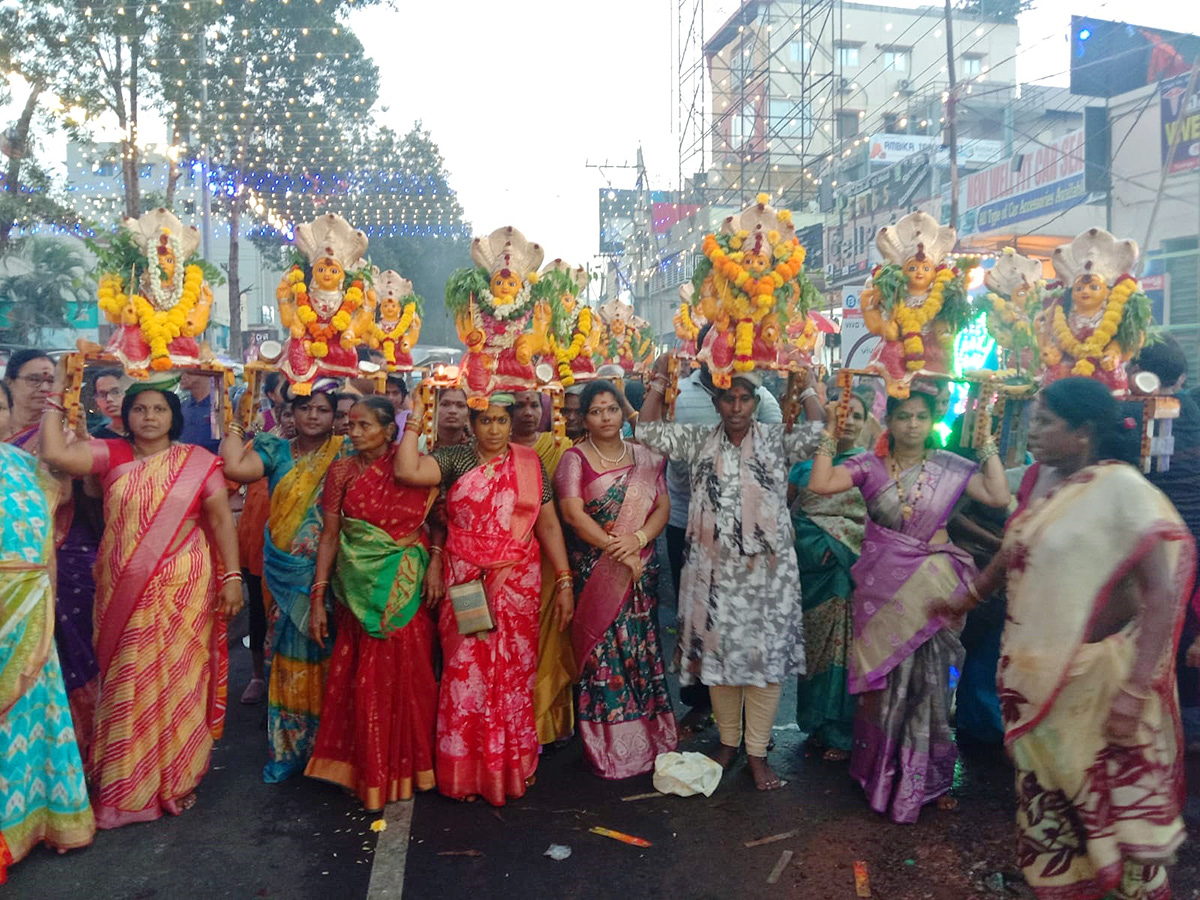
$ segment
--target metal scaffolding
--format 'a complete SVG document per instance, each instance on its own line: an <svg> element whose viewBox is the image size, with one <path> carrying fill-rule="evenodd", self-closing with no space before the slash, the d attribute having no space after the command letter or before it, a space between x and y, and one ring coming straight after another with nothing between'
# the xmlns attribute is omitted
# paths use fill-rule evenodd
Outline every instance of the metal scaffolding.
<svg viewBox="0 0 1200 900"><path fill-rule="evenodd" d="M677 0L676 34L679 182L682 187L690 182L700 197L722 207L743 205L765 190L778 205L804 211L817 197L819 170L839 138L839 116L844 87L836 41L842 30L842 0L746 0L712 35L705 35L705 0Z"/></svg>

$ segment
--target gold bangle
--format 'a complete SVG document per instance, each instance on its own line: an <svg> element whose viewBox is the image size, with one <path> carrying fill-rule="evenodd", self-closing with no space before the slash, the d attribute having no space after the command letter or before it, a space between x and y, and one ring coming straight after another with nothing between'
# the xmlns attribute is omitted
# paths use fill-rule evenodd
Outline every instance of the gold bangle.
<svg viewBox="0 0 1200 900"><path fill-rule="evenodd" d="M433 544L430 548L430 554L441 554L444 552L444 548Z"/></svg>
<svg viewBox="0 0 1200 900"><path fill-rule="evenodd" d="M826 431L822 431L818 439L818 445L816 450L816 454L823 455L833 458L837 452L838 439Z"/></svg>
<svg viewBox="0 0 1200 900"><path fill-rule="evenodd" d="M638 539L640 549L644 549L649 542L647 537L643 531L639 529L640 530L635 531L634 536Z"/></svg>

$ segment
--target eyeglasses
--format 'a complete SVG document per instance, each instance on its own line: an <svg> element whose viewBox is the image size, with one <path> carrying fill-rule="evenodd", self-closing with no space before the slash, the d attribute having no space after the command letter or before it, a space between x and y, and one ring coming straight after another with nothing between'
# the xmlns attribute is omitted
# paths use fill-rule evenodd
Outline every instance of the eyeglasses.
<svg viewBox="0 0 1200 900"><path fill-rule="evenodd" d="M120 388L114 388L107 391L95 391L96 398L101 399L106 399L117 400L124 396L124 390Z"/></svg>
<svg viewBox="0 0 1200 900"><path fill-rule="evenodd" d="M17 378L31 387L36 388L41 385L49 385L53 383L54 379L54 375L24 375Z"/></svg>

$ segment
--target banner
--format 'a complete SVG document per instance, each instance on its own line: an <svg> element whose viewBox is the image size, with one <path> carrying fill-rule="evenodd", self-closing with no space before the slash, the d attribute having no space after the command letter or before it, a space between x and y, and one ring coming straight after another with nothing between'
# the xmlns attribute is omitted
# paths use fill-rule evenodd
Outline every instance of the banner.
<svg viewBox="0 0 1200 900"><path fill-rule="evenodd" d="M1167 166L1168 175L1200 169L1200 91L1194 90L1188 97L1188 86L1191 80L1191 73L1160 81L1162 165ZM1174 152L1171 156L1171 143L1175 143ZM1168 166L1168 156L1172 157Z"/></svg>

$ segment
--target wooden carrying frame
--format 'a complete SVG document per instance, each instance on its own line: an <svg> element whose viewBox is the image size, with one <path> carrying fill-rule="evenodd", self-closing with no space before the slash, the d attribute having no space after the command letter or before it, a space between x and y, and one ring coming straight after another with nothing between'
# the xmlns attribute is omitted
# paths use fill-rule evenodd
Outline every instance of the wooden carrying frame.
<svg viewBox="0 0 1200 900"><path fill-rule="evenodd" d="M68 429L77 430L80 421L82 388L88 369L105 368L123 369L120 361L115 357L102 353L86 352L76 352L65 355L64 362L67 377L63 399ZM216 411L219 434L213 434L215 438L223 435L232 418L232 410L228 398L230 389L234 383L234 374L232 370L216 362L207 362L194 366L183 366L168 371L203 375L221 379L219 388L212 392L216 400Z"/></svg>
<svg viewBox="0 0 1200 900"><path fill-rule="evenodd" d="M415 371L425 372L422 379L415 389L424 404L424 416L420 427L427 441L432 440L436 432L437 391L452 389L464 390L462 383L462 368L457 365L439 364L425 368L418 367ZM513 392L536 391L550 396L552 403L552 433L559 438L566 437L566 428L563 407L564 389L560 381L555 380L530 386Z"/></svg>

